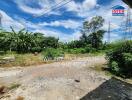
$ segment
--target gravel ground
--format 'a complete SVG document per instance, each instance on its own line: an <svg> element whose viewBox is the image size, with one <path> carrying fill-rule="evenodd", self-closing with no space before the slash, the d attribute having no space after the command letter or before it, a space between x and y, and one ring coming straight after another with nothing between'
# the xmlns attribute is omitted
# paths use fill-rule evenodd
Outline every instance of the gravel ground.
<svg viewBox="0 0 132 100"><path fill-rule="evenodd" d="M1 98L1 100L16 100L17 97L20 96L24 98L24 100L79 100L84 97L87 93L89 93L97 88L102 84L107 81L111 78L110 76L106 76L105 74L101 72L97 72L91 69L91 67L93 67L98 64L104 64L106 61L104 57L102 56L99 56L95 57L91 57L79 58L74 60L68 61L56 62L51 64L47 64L38 66L32 66L25 68L16 68L4 69L0 69L0 84L9 85L13 83L21 84L22 85L18 88L8 93L8 97ZM91 99L84 99L87 100L93 100Z"/></svg>

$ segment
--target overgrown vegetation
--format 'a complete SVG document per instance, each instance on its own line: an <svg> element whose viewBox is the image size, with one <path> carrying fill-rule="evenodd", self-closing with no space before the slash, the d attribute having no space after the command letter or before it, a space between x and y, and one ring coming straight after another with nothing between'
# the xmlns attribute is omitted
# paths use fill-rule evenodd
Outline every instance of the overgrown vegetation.
<svg viewBox="0 0 132 100"><path fill-rule="evenodd" d="M58 47L58 39L57 39L53 37L46 37L41 33L33 33L26 31L23 29L17 32L16 33L12 27L11 26L12 31L11 32L3 31L0 32L0 51L6 51L4 52L11 51L16 51L18 53L25 53L36 52L40 52L45 48L49 47L56 48Z"/></svg>
<svg viewBox="0 0 132 100"><path fill-rule="evenodd" d="M132 41L130 40L122 42L120 42L116 43L116 46L111 50L107 53L107 58L109 62L108 61L108 65L111 70L114 74L123 76L124 77L132 77Z"/></svg>
<svg viewBox="0 0 132 100"><path fill-rule="evenodd" d="M8 87L10 91L11 90L15 89L21 86L20 84L14 83L9 86L11 87Z"/></svg>
<svg viewBox="0 0 132 100"><path fill-rule="evenodd" d="M82 35L80 38L80 40L73 41L67 44L67 48L70 49L72 49L74 54L74 50L75 52L76 53L80 52L81 53L86 53L95 52L99 50L103 49L103 38L105 31L100 29L102 28L103 25L104 21L104 20L101 16L98 16L94 17L90 20L92 21L86 21L83 23L83 27L81 31ZM70 50L68 51L72 52Z"/></svg>
<svg viewBox="0 0 132 100"><path fill-rule="evenodd" d="M104 23L104 19L100 16L96 16L91 19L92 20L86 21L84 22L81 31L80 31L82 34L79 40L75 40L67 43L60 42L58 38L52 37L47 37L43 35L45 34L39 33L35 33L29 32L23 29L17 32L11 27L12 31L8 31L0 30L0 58L10 53L15 52L14 57L15 55L16 60L17 61L10 64L18 66L24 66L33 65L37 63L43 63L43 58L45 57L46 59L49 58L53 60L54 59L58 57L64 57L65 54L79 54L94 53L92 54L104 53L107 51L108 66L109 66L112 72L118 75L120 75L131 76L132 74L132 42L131 40L122 42L110 43L111 44L105 43L104 44L103 39L105 31L106 30L101 30Z"/></svg>
<svg viewBox="0 0 132 100"><path fill-rule="evenodd" d="M55 56L56 57L64 56L64 54L63 50L58 48L59 49L50 48L45 49L42 53L44 56L45 57L50 58L48 59L54 60Z"/></svg>
<svg viewBox="0 0 132 100"><path fill-rule="evenodd" d="M103 36L105 31L99 29L103 26L104 20L102 17L98 16L95 17L93 17L91 21L85 21L83 25L83 27L81 31L82 35L79 40L71 41L73 42L65 43L59 42L59 39L54 37L47 37L43 35L45 34L39 33L35 33L29 32L23 29L17 32L11 27L11 32L1 30L0 33L0 48L1 54L8 51L14 51L18 53L28 53L41 52L47 49L48 48L53 48L54 50L59 48L63 49L64 52L73 53L77 54L78 53L84 53L95 52L102 48L103 46L103 41L102 43Z"/></svg>

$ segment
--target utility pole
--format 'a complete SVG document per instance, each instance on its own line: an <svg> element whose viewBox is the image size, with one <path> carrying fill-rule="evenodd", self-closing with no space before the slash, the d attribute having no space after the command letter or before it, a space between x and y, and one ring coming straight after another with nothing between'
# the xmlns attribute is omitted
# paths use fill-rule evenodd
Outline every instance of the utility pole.
<svg viewBox="0 0 132 100"><path fill-rule="evenodd" d="M132 37L132 28L131 15L131 11L129 7L129 38L131 41Z"/></svg>
<svg viewBox="0 0 132 100"><path fill-rule="evenodd" d="M108 43L112 42L111 41L111 34L110 36L111 32L111 22L109 22L108 27Z"/></svg>
<svg viewBox="0 0 132 100"><path fill-rule="evenodd" d="M132 28L131 25L131 16L130 9L129 7L127 11L126 22L124 36L124 40L128 39L129 38L131 38L131 33L132 35L131 28ZM130 34L130 37L129 36Z"/></svg>
<svg viewBox="0 0 132 100"><path fill-rule="evenodd" d="M127 9L126 21L125 29L124 36L124 40L126 40L126 37L128 29L128 11Z"/></svg>
<svg viewBox="0 0 132 100"><path fill-rule="evenodd" d="M131 33L131 17L130 8L128 8L128 31L127 38L130 39L130 37L129 37Z"/></svg>

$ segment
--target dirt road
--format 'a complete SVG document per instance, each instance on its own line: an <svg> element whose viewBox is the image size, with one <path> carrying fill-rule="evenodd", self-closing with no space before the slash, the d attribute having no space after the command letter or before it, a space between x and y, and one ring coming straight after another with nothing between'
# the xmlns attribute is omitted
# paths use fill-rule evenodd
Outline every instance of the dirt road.
<svg viewBox="0 0 132 100"><path fill-rule="evenodd" d="M93 67L99 64L104 64L106 61L104 57L102 56L99 56L95 57L91 57L79 58L75 60L68 61L56 62L51 64L47 64L38 66L33 66L25 68L16 68L4 69L0 69L0 84L9 85L13 83L16 83L22 85L18 88L13 90L8 93L8 97L1 98L1 100L16 100L17 97L20 96L24 98L24 100L79 100L85 96L88 93L94 90L100 86L102 84L111 78L111 77L106 76L104 73L100 72L100 73L93 70L90 68Z"/></svg>

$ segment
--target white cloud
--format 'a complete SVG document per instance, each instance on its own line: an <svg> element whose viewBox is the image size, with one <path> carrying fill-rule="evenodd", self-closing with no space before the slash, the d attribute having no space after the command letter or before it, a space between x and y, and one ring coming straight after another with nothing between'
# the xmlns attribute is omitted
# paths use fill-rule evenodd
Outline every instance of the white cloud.
<svg viewBox="0 0 132 100"><path fill-rule="evenodd" d="M97 5L97 1L95 0L85 0L82 4L82 8L86 10L86 9L90 9L96 6Z"/></svg>
<svg viewBox="0 0 132 100"><path fill-rule="evenodd" d="M77 15L81 17L85 17L89 15L89 11L93 8L97 6L98 6L97 1L98 0L85 0L81 3L78 3L74 1L73 1L66 5L67 12L68 11L76 12Z"/></svg>
<svg viewBox="0 0 132 100"><path fill-rule="evenodd" d="M23 19L19 18L20 21L17 21L12 18L9 16L4 12L0 10L0 14L1 12L3 16L2 21L4 27L9 28L10 26L14 26L17 30L22 28L25 26L30 29L36 30L34 31L37 32L41 32L45 34L47 36L54 36L59 37L61 41L68 41L78 39L81 35L78 29L82 24L82 21L77 21L72 19L66 20L59 20L48 22L50 23L44 22L36 24L31 22L29 22ZM85 0L81 3L73 1L66 5L65 6L66 10L74 12L78 17L82 17L88 20L92 17L98 15L102 16L105 20L105 23L103 27L106 31L108 28L108 22L111 21L111 30L119 28L120 24L123 20L123 17L116 17L112 16L111 7L115 6L117 4L125 6L123 7L128 7L120 1L115 1L115 0L108 6L100 6L100 8L101 9L95 10L92 9L99 5L97 4L97 0ZM46 10L47 11L51 10L51 7L56 4L61 2L61 0L52 0L55 1L51 3L51 0L14 0L20 9L25 12L38 16L43 14ZM65 34L60 31L56 30L52 30L45 27L46 26L60 27L59 26L66 28L67 29L72 29L78 31L71 34ZM41 7L37 8L33 8L27 4L32 2L37 2L37 4ZM120 34L115 33L111 33L112 40L120 37ZM62 13L58 11L60 10L57 10L50 13L51 14L60 14ZM105 34L105 39L107 38L107 34Z"/></svg>
<svg viewBox="0 0 132 100"><path fill-rule="evenodd" d="M57 27L61 26L67 29L76 29L80 27L81 26L81 22L79 21L72 20L68 19L70 20L65 20L55 21L48 23L45 22L43 23L38 24L41 26L50 26Z"/></svg>
<svg viewBox="0 0 132 100"><path fill-rule="evenodd" d="M15 30L18 30L24 28L24 26L20 23L17 21L13 19L3 11L1 10L0 9L0 13L2 16L2 20L1 18L2 26L3 28L9 30L10 28L11 25Z"/></svg>
<svg viewBox="0 0 132 100"><path fill-rule="evenodd" d="M111 22L111 26L110 24L111 30L111 38L112 42L114 40L121 39L122 37L122 32L118 32L120 31L116 32L114 32L112 31L116 29L117 30L120 28L121 24L125 24L124 23L126 20L126 16L122 16L123 17L119 16L112 16L112 7L116 6L117 4L125 7L127 11L128 6L121 1L117 0L112 0L114 1L110 4L106 6L100 6L100 8L96 10L87 12L88 15L84 18L87 20L88 20L92 19L90 18L97 15L99 16L102 16L105 20L104 26L102 27L104 30L108 31L108 28L109 24L107 23ZM104 35L104 40L108 40L107 37L108 39L108 34L106 31L105 37ZM126 11L125 14L126 15Z"/></svg>
<svg viewBox="0 0 132 100"><path fill-rule="evenodd" d="M81 34L80 32L76 30L74 33L70 34L68 34L61 32L61 29L60 31L55 29L53 30L54 29L50 29L44 26L49 25L51 24L49 23L41 23L37 24L27 21L26 20L21 18L17 18L17 20L21 20L21 23L25 26L23 27L27 29L30 31L32 30L29 30L30 29L32 29L33 32L40 32L44 34L46 36L53 36L60 39L60 41L67 42L72 40L76 40L80 38ZM53 26L56 25L54 26L58 25L57 26L63 25L61 26L69 28L68 24L72 24L71 27L76 29L76 28L80 26L80 25L78 22L77 25L73 26L72 25L76 24L75 21L71 20L67 21L70 23L64 23L64 25L62 24L58 24L55 22L51 22ZM58 23L64 22L68 22L65 20L63 20L59 22ZM20 28L16 30L22 29Z"/></svg>
<svg viewBox="0 0 132 100"><path fill-rule="evenodd" d="M40 16L44 14L49 15L53 14L54 15L60 15L60 12L56 10L57 11L52 11L52 7L58 3L58 1L56 0L53 2L52 2L49 0L36 0L38 1L34 0L14 0L14 1L18 6L21 10L27 13L32 14L35 16ZM28 4L32 4L30 3L35 3L40 7L34 7L34 8L28 5ZM59 6L58 4L57 6Z"/></svg>
<svg viewBox="0 0 132 100"><path fill-rule="evenodd" d="M38 29L33 31L36 32L40 32L44 34L46 36L52 36L60 39L60 41L64 42L68 42L74 40L78 40L80 38L81 34L81 33L77 31L77 32L72 33L74 34L65 34L59 31L55 30L51 30L44 28L46 29Z"/></svg>
<svg viewBox="0 0 132 100"><path fill-rule="evenodd" d="M53 11L52 7L53 8L57 6L58 7L64 4L70 0L51 0L53 1L49 0L36 0L38 1L34 0L14 0L14 1L23 12L24 10L24 12L32 14L36 16L40 16L46 13L46 15L54 14L55 15L61 15L61 11L60 13L59 9L57 9ZM62 7L66 8L67 11L71 11L76 12L77 15L81 17L85 17L89 14L87 12L93 8L97 6L98 6L97 1L98 0L85 0L81 3L78 3L73 0L73 1L70 2L64 6ZM28 5L31 3L36 3L36 4L40 6L38 7L34 8Z"/></svg>

